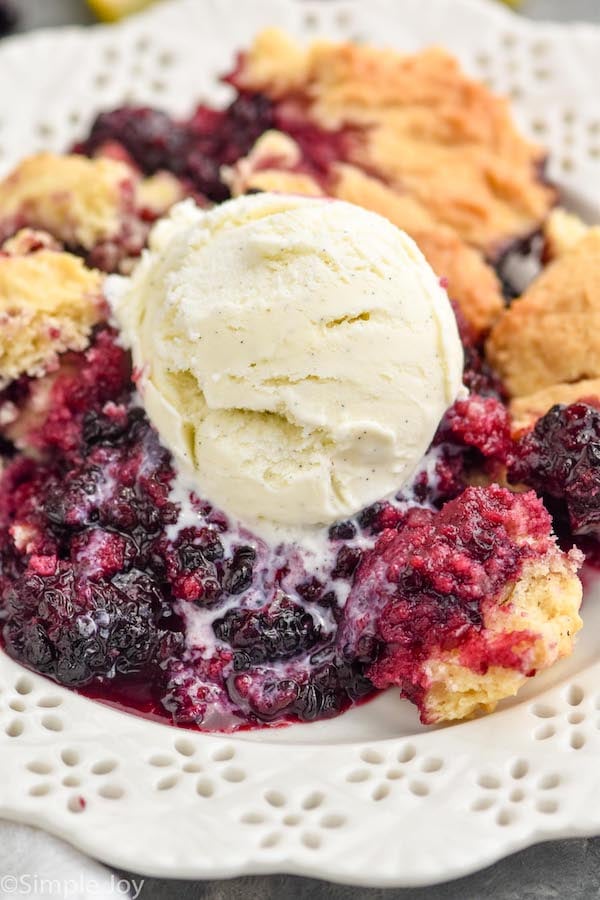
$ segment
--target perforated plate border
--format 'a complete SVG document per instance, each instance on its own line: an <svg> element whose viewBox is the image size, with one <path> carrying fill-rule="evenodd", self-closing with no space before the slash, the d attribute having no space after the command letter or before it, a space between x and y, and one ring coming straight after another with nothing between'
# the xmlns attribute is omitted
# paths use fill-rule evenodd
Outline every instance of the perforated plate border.
<svg viewBox="0 0 600 900"><path fill-rule="evenodd" d="M600 669L592 642L575 668L557 668L550 687L482 720L377 742L364 733L357 743L311 741L311 728L298 731L298 742L281 745L274 734L259 741L186 732L125 715L61 689L0 655L0 815L44 827L110 864L146 874L203 878L283 871L366 885L417 885L460 876L528 844L553 837L599 833L600 809L592 802L600 780ZM512 98L521 127L551 148L550 174L594 214L600 215L600 101L591 90L600 56L600 31L584 26L533 25L480 0L372 0L361 2L296 3L291 0L256 0L243 6L236 0L176 0L115 28L44 32L6 42L0 50L0 79L12 89L0 93L0 169L6 170L25 154L41 148L61 150L81 133L95 111L126 101L158 103L182 114L199 98L224 99L227 91L215 79L261 26L276 23L305 38L321 33L410 49L440 42L458 54L468 70Z"/></svg>

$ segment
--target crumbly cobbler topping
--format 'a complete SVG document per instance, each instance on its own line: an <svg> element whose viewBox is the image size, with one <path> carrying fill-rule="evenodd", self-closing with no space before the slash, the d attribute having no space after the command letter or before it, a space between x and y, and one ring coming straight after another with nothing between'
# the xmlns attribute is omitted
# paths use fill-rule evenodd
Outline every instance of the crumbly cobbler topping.
<svg viewBox="0 0 600 900"><path fill-rule="evenodd" d="M57 156L47 153L42 153L25 160L0 186L0 231L11 232L14 228L14 223L27 225L47 231L66 244L89 250L97 244L114 236L120 230L122 210L131 202L133 189L131 171L125 164L111 159L89 160L80 156Z"/></svg>
<svg viewBox="0 0 600 900"><path fill-rule="evenodd" d="M116 345L114 332L101 327L87 352L67 355L48 388L48 402L20 439L38 458L18 454L6 468L0 486L0 582L6 647L18 660L67 684L199 727L228 729L335 715L379 687L395 684L416 703L427 721L463 717L515 691L534 668L544 668L569 651L578 626L581 587L575 573L578 557L568 558L556 547L548 514L533 494L514 494L496 487L464 488L487 457L492 466L507 458L510 443L505 408L493 396L462 401L448 416L412 488L392 501L378 502L349 521L337 523L323 537L324 554L319 560L291 544L271 547L199 498L191 497L192 518L178 491L171 459L134 399L128 354ZM36 381L18 384L11 399L23 416L36 400ZM456 677L451 683L435 673L451 664Z"/></svg>
<svg viewBox="0 0 600 900"><path fill-rule="evenodd" d="M13 255L15 250L31 244L31 235L22 234L7 245L8 252L0 250L0 388L23 375L39 375L56 365L59 354L69 350L81 350L87 345L92 328L104 314L100 272L87 268L81 259L71 254L43 248L29 252L25 255Z"/></svg>
<svg viewBox="0 0 600 900"><path fill-rule="evenodd" d="M579 381L600 377L600 235L600 228L594 228L565 253L547 267L528 289L501 317L493 329L487 345L488 358L499 373L511 395L521 397L555 385L573 384Z"/></svg>
<svg viewBox="0 0 600 900"><path fill-rule="evenodd" d="M384 687L395 686L418 706L424 722L453 720L491 709L533 674L571 652L580 623L579 550L561 551L551 530L594 555L600 530L600 487L596 473L599 441L600 371L596 371L593 321L600 300L598 234L560 212L546 219L557 194L542 178L544 152L518 135L504 102L465 76L453 59L439 49L408 56L366 47L317 43L305 49L272 30L261 34L229 80L238 91L231 104L220 112L202 105L185 121L146 107L125 107L99 115L75 156L33 156L0 185L0 318L0 452L0 612L5 649L28 666L94 696L187 726L228 730L331 716ZM106 321L101 271L128 271L142 250L150 223L185 195L205 206L253 189L343 198L384 215L415 238L455 301L465 354L464 382L471 393L448 411L412 485L324 532L320 560L289 544L272 548L181 484L170 457L139 407L129 356ZM506 312L501 254L545 225L545 256L556 260Z"/></svg>
<svg viewBox="0 0 600 900"><path fill-rule="evenodd" d="M306 163L299 143L279 131L269 131L262 136L249 154L224 173L235 196L253 190L279 191L314 196L332 196L358 205L384 216L413 237L435 271L444 275L450 296L455 300L477 333L486 331L501 312L503 304L499 279L478 250L469 246L449 227L436 221L434 217L410 195L395 191L381 180L351 164L331 160L326 181Z"/></svg>
<svg viewBox="0 0 600 900"><path fill-rule="evenodd" d="M397 190L411 195L433 218L453 228L464 240L494 256L506 243L537 229L557 197L554 189L538 177L545 155L542 148L526 141L515 129L506 102L492 94L485 86L466 77L453 56L436 47L410 56L362 45L315 42L304 49L275 28L260 33L231 79L238 88L264 93L275 102L278 114L293 122L294 117L311 122L325 130L354 129L355 133L347 146L347 160L373 172Z"/></svg>

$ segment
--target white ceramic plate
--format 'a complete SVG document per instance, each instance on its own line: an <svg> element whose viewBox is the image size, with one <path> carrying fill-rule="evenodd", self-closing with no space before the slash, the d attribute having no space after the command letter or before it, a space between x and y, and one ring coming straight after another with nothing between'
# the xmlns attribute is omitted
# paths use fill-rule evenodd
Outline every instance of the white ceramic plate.
<svg viewBox="0 0 600 900"><path fill-rule="evenodd" d="M593 801L600 786L600 590L591 583L586 591L583 634L573 658L532 682L517 698L487 718L443 729L423 729L413 708L390 693L333 721L231 737L203 735L146 722L81 698L25 670L0 654L0 815L44 827L110 864L150 875L213 878L246 873L285 871L368 885L417 885L460 876L540 839L600 833L600 805ZM129 100L158 104L182 114L199 98L226 99L226 90L215 81L260 27L276 23L307 39L319 33L412 49L437 41L457 53L469 71L512 97L521 126L552 149L551 176L559 181L573 204L600 220L600 98L595 88L600 54L600 29L531 24L484 0L372 0L353 3L299 3L292 0L175 0L119 27L45 32L3 43L0 54L0 102L0 167L5 170L26 154L41 148L61 150L84 131L95 111Z"/></svg>

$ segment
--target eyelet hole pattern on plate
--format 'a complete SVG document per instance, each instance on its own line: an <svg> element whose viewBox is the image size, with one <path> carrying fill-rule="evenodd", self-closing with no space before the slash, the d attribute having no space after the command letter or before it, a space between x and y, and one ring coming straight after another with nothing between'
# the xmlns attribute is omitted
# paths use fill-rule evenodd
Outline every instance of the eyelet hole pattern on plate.
<svg viewBox="0 0 600 900"><path fill-rule="evenodd" d="M298 846L298 843L310 849L318 849L326 839L326 835L336 834L348 824L349 816L330 806L328 798L324 791L313 791L301 796L296 794L288 796L282 792L268 791L263 795L264 804L261 810L255 806L240 815L240 823L250 827L253 833L258 834L259 847L273 847L282 843Z"/></svg>
<svg viewBox="0 0 600 900"><path fill-rule="evenodd" d="M230 743L219 746L211 751L210 755L207 759L200 753L198 742L186 737L177 737L173 745L175 753L153 752L147 759L149 767L163 773L154 783L155 790L162 792L170 790L181 783L185 785L192 784L198 796L207 799L214 795L216 788L214 780L205 774L211 768L224 784L236 785L246 780L248 773L242 766L232 763L236 756L235 747Z"/></svg>
<svg viewBox="0 0 600 900"><path fill-rule="evenodd" d="M84 812L86 808L87 804L85 798L80 795L74 795L69 798L67 803L67 807L69 811L75 814L80 814Z"/></svg>
<svg viewBox="0 0 600 900"><path fill-rule="evenodd" d="M196 786L196 792L199 796L203 798L208 799L214 795L215 789L213 784L211 780L207 778L202 778L197 781Z"/></svg>
<svg viewBox="0 0 600 900"><path fill-rule="evenodd" d="M54 710L62 705L62 697L46 693L45 683L41 692L36 690L36 683L33 676L20 674L15 679L10 692L5 701L6 707L13 715L4 725L4 733L11 738L19 738L27 732L26 725L32 714L37 711L41 715L37 717L36 725L47 731L59 731L63 729L64 725L62 718L55 713L45 711Z"/></svg>
<svg viewBox="0 0 600 900"><path fill-rule="evenodd" d="M80 778L76 775L66 775L62 780L62 785L69 787L78 787L82 784Z"/></svg>
<svg viewBox="0 0 600 900"><path fill-rule="evenodd" d="M284 795L280 792L271 790L265 794L265 799L269 805L275 808L280 808L284 807L286 803L286 799Z"/></svg>
<svg viewBox="0 0 600 900"><path fill-rule="evenodd" d="M150 765L156 767L160 768L169 766L173 764L174 759L171 755L160 753L161 754L156 754L150 757L149 761Z"/></svg>
<svg viewBox="0 0 600 900"><path fill-rule="evenodd" d="M50 695L46 696L42 696L37 702L38 707L45 709L54 709L58 707L62 704L62 698L55 696Z"/></svg>
<svg viewBox="0 0 600 900"><path fill-rule="evenodd" d="M52 765L42 760L33 760L26 765L27 770L37 775L46 775L50 774L53 770Z"/></svg>
<svg viewBox="0 0 600 900"><path fill-rule="evenodd" d="M506 96L518 107L524 107L519 123L534 140L550 143L554 151L552 165L555 175L571 176L582 162L598 165L600 161L600 143L597 117L584 107L554 102L536 102L536 93L551 96L557 81L553 45L551 40L525 39L517 33L494 33L489 36L489 49L474 48L470 62L471 71L491 89Z"/></svg>
<svg viewBox="0 0 600 900"><path fill-rule="evenodd" d="M43 728L49 731L56 732L61 732L64 728L64 724L62 719L58 716L53 714L49 714L42 717L41 724Z"/></svg>
<svg viewBox="0 0 600 900"><path fill-rule="evenodd" d="M560 774L552 771L539 775L528 759L518 757L508 764L504 771L488 772L480 773L476 780L476 784L480 791L476 797L470 801L470 810L477 813L489 813L497 825L504 828L520 822L534 814L541 813L546 816L559 811L560 805L556 792L563 784Z"/></svg>
<svg viewBox="0 0 600 900"><path fill-rule="evenodd" d="M282 820L283 824L289 827L294 827L300 824L303 818L300 815L291 813L293 814L288 814L284 816Z"/></svg>
<svg viewBox="0 0 600 900"><path fill-rule="evenodd" d="M114 771L118 765L117 761L110 759L102 759L92 765L91 769L92 775L107 775Z"/></svg>
<svg viewBox="0 0 600 900"><path fill-rule="evenodd" d="M182 91L191 93L190 101L204 99L204 93L226 96L216 82L226 67L223 55L216 66L207 59L201 68L193 58L195 76L198 86L194 91L186 74L196 48L188 50L189 59L168 31L158 29L138 37L121 32L119 46L115 45L114 36L98 35L97 49L87 62L81 94L86 97L82 110L69 108L62 119L53 109L53 115L31 120L30 150L61 150L79 138L90 118L90 107L87 97L93 95L97 108L104 109L124 103L181 106ZM572 105L557 113L554 105L528 101L536 91L551 92L556 81L556 55L552 38L541 39L513 30L491 27L482 46L467 48L462 40L457 48L452 47L452 28L445 37L451 49L459 50L470 72L526 109L520 123L535 138L545 133L555 150L555 167L572 176L583 157L600 170L600 116ZM311 3L296 17L296 27L306 39L325 34L339 40L363 41L368 38L368 13L353 4L335 3L323 4ZM0 145L0 157L13 155L12 148ZM207 66L211 68L212 84L205 79ZM21 135L21 156L27 140ZM381 35L376 42L385 42ZM527 118L530 108L534 113Z"/></svg>
<svg viewBox="0 0 600 900"><path fill-rule="evenodd" d="M212 755L213 760L217 762L227 762L233 759L235 755L235 749L231 746L225 746L214 751Z"/></svg>
<svg viewBox="0 0 600 900"><path fill-rule="evenodd" d="M563 688L558 699L554 703L536 702L529 709L534 719L540 723L533 728L532 735L535 741L544 741L553 740L554 744L561 742L573 750L582 750L588 743L589 739L593 737L595 732L588 730L593 713L593 708L598 708L598 698L591 697L578 682L574 681Z"/></svg>
<svg viewBox="0 0 600 900"><path fill-rule="evenodd" d="M31 760L24 765L24 770L36 778L35 782L29 787L29 796L38 798L44 796L50 791L64 795L67 788L67 809L72 812L81 812L85 808L90 797L94 794L101 799L118 800L125 796L125 787L116 781L114 777L119 767L118 759L106 756L92 757L72 747L64 747L58 756L38 757ZM79 789L79 793L73 794L75 788Z"/></svg>
<svg viewBox="0 0 600 900"><path fill-rule="evenodd" d="M35 797L40 797L48 795L52 791L53 785L50 783L47 782L34 785L29 789L30 796Z"/></svg>
<svg viewBox="0 0 600 900"><path fill-rule="evenodd" d="M118 800L124 796L125 792L121 786L117 784L112 784L101 785L98 789L98 794L105 799Z"/></svg>
<svg viewBox="0 0 600 900"><path fill-rule="evenodd" d="M31 678L27 676L20 676L15 685L15 691L19 694L25 696L29 694L33 691L33 682Z"/></svg>
<svg viewBox="0 0 600 900"><path fill-rule="evenodd" d="M69 748L65 748L61 753L61 758L63 763L67 766L72 767L78 765L80 761L80 755L78 751L74 749Z"/></svg>
<svg viewBox="0 0 600 900"><path fill-rule="evenodd" d="M173 788L178 784L180 780L180 776L177 772L173 774L169 775L162 778L157 782L156 787L158 791L164 791L169 790Z"/></svg>
<svg viewBox="0 0 600 900"><path fill-rule="evenodd" d="M246 777L246 773L240 767L231 766L224 769L221 773L221 777L226 781L232 783L238 783L244 781Z"/></svg>
<svg viewBox="0 0 600 900"><path fill-rule="evenodd" d="M179 738L174 745L176 752L185 757L190 757L194 755L196 747L192 741L184 738Z"/></svg>
<svg viewBox="0 0 600 900"><path fill-rule="evenodd" d="M377 803L390 795L395 783L414 798L425 798L435 789L436 779L444 768L444 761L441 757L432 755L419 756L414 743L404 741L390 756L372 747L364 748L360 753L361 765L352 769L345 774L345 782L352 785L360 785L365 782L369 782L370 786L367 796Z"/></svg>
<svg viewBox="0 0 600 900"><path fill-rule="evenodd" d="M8 724L5 729L5 733L8 737L13 738L17 738L21 736L25 730L25 726L23 722L17 719L15 719Z"/></svg>

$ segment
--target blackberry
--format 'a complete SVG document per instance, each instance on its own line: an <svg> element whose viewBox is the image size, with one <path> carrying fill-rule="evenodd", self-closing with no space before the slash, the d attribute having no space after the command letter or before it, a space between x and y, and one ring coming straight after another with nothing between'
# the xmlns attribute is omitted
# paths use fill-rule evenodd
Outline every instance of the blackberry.
<svg viewBox="0 0 600 900"><path fill-rule="evenodd" d="M143 411L137 408L131 410L115 407L109 414L105 411L91 410L84 414L82 422L82 441L89 448L99 443L114 445L131 435L131 430L134 423L142 421L144 417Z"/></svg>
<svg viewBox="0 0 600 900"><path fill-rule="evenodd" d="M241 674L232 673L228 680L228 690L232 700L246 712L256 717L259 721L288 720L312 721L337 715L349 706L352 702L373 692L373 686L358 667L334 656L332 645L323 648L321 656L325 661L316 660L313 667L291 667L283 674L278 676L273 669L260 668Z"/></svg>
<svg viewBox="0 0 600 900"><path fill-rule="evenodd" d="M92 151L111 141L116 141L124 147L134 160L146 173L151 174L160 169L170 168L173 172L181 165L180 161L187 146L187 137L183 126L178 126L170 116L164 112L148 107L124 106L113 111L99 114L93 123L86 145L87 150Z"/></svg>
<svg viewBox="0 0 600 900"><path fill-rule="evenodd" d="M365 680L365 690L361 691L353 677L349 677L350 667L344 667L338 660L321 666L312 671L307 681L300 687L291 712L303 721L312 721L318 718L328 717L338 713L354 699L363 694L372 691L372 685Z"/></svg>
<svg viewBox="0 0 600 900"><path fill-rule="evenodd" d="M236 549L232 558L226 565L223 580L223 587L226 592L233 595L240 594L249 587L252 581L253 573L253 564L256 557L256 551L251 547L245 546Z"/></svg>
<svg viewBox="0 0 600 900"><path fill-rule="evenodd" d="M9 588L5 598L8 620L4 627L3 635L8 651L28 665L66 685L84 685L97 678L113 678L118 674L127 675L158 665L175 653L182 637L176 632L178 624L156 583L143 572L119 573L109 580L93 584L77 574L73 567L62 563L59 572L49 577L28 574Z"/></svg>
<svg viewBox="0 0 600 900"><path fill-rule="evenodd" d="M321 638L321 629L308 612L283 595L277 598L268 606L264 607L259 611L240 609L231 609L224 616L214 622L213 627L216 638L236 650L238 670L264 662L289 659L303 652L308 652Z"/></svg>
<svg viewBox="0 0 600 900"><path fill-rule="evenodd" d="M336 558L336 562L331 574L332 578L351 579L362 557L362 551L358 548L353 548L346 546L342 546L339 551Z"/></svg>
<svg viewBox="0 0 600 900"><path fill-rule="evenodd" d="M509 467L509 476L513 482L524 482L552 501L553 511L561 524L566 519L574 536L600 537L600 410L585 403L577 403L569 406L555 405L538 421L532 430L521 437L514 448Z"/></svg>
<svg viewBox="0 0 600 900"><path fill-rule="evenodd" d="M356 535L356 526L350 520L336 523L329 528L328 536L331 541L346 540L352 540Z"/></svg>
<svg viewBox="0 0 600 900"><path fill-rule="evenodd" d="M388 528L396 528L403 518L402 513L396 508L386 501L378 501L360 512L358 518L359 527L368 534L375 535Z"/></svg>
<svg viewBox="0 0 600 900"><path fill-rule="evenodd" d="M259 94L241 94L222 112L200 106L188 122L179 122L164 112L153 108L126 106L99 115L93 123L89 136L77 149L92 155L104 146L115 142L121 145L135 164L148 174L167 169L188 184L191 188L214 202L221 202L229 197L229 190L220 177L220 166L233 164L237 159L247 154L259 136L273 125L270 100Z"/></svg>
<svg viewBox="0 0 600 900"><path fill-rule="evenodd" d="M225 689L224 671L228 668L232 655L222 651L207 659L200 653L191 651L182 659L174 659L167 664L162 693L161 705L174 723L185 725L201 726L218 730L229 728L236 719L236 710Z"/></svg>
<svg viewBox="0 0 600 900"><path fill-rule="evenodd" d="M81 470L73 470L61 479L57 478L49 478L43 505L43 511L51 526L66 527L81 527L98 521L98 513L97 496L104 478L104 474L98 466L91 465Z"/></svg>
<svg viewBox="0 0 600 900"><path fill-rule="evenodd" d="M296 586L296 591L301 598L306 602L318 602L322 597L324 588L323 583L314 576L309 579L297 585Z"/></svg>
<svg viewBox="0 0 600 900"><path fill-rule="evenodd" d="M446 442L460 446L472 447L478 451L484 459L502 463L506 462L512 445L510 430L510 421L507 407L495 397L472 394L464 400L457 400L447 412L439 428L434 441L436 445Z"/></svg>

